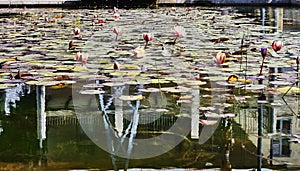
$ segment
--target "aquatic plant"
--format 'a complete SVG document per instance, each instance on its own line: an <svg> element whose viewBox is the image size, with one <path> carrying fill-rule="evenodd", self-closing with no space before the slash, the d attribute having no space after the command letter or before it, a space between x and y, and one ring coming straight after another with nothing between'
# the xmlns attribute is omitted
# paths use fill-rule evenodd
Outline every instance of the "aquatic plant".
<svg viewBox="0 0 300 171"><path fill-rule="evenodd" d="M144 48L143 48L140 46L138 46L138 47L134 49L134 53L137 59L138 58L143 58L145 54L145 52Z"/></svg>
<svg viewBox="0 0 300 171"><path fill-rule="evenodd" d="M174 26L174 32L177 37L180 38L186 35L186 32L184 27L180 26Z"/></svg>
<svg viewBox="0 0 300 171"><path fill-rule="evenodd" d="M216 55L214 59L214 61L218 64L223 64L226 60L226 54L220 51L216 54Z"/></svg>
<svg viewBox="0 0 300 171"><path fill-rule="evenodd" d="M148 42L153 40L153 34L151 33L144 33L143 35L143 39L144 39L146 43L145 47L148 46Z"/></svg>
<svg viewBox="0 0 300 171"><path fill-rule="evenodd" d="M261 48L261 55L263 59L262 58L262 62L259 75L262 75L262 70L264 65L264 61L268 53L268 49L266 48Z"/></svg>
<svg viewBox="0 0 300 171"><path fill-rule="evenodd" d="M76 28L73 29L73 33L76 35L79 35L80 33L80 29L76 27Z"/></svg>
<svg viewBox="0 0 300 171"><path fill-rule="evenodd" d="M114 15L113 16L115 21L119 20L120 18L120 14L118 13L114 13Z"/></svg>
<svg viewBox="0 0 300 171"><path fill-rule="evenodd" d="M76 61L81 61L83 65L87 64L88 56L86 53L77 52L76 55Z"/></svg>
<svg viewBox="0 0 300 171"><path fill-rule="evenodd" d="M114 70L120 70L120 66L119 62L115 61L114 62Z"/></svg>
<svg viewBox="0 0 300 171"><path fill-rule="evenodd" d="M69 50L73 48L74 44L74 41L72 39L69 43Z"/></svg>
<svg viewBox="0 0 300 171"><path fill-rule="evenodd" d="M281 41L273 41L272 45L272 49L276 52L280 50L282 48L283 44Z"/></svg>
<svg viewBox="0 0 300 171"><path fill-rule="evenodd" d="M113 29L112 30L114 34L115 32L116 36L116 41L117 39L119 34L120 36L122 33L122 32L121 28L117 27L113 27Z"/></svg>

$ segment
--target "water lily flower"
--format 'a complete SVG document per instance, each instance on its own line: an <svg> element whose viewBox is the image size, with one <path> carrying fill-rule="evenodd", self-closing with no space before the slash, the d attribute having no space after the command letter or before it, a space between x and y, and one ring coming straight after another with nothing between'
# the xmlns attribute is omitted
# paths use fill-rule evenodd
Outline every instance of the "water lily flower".
<svg viewBox="0 0 300 171"><path fill-rule="evenodd" d="M139 46L138 47L134 49L134 53L137 58L142 58L143 56L144 58L145 52L144 48L143 48Z"/></svg>
<svg viewBox="0 0 300 171"><path fill-rule="evenodd" d="M44 21L48 23L49 22L49 18L47 16L46 18L45 16Z"/></svg>
<svg viewBox="0 0 300 171"><path fill-rule="evenodd" d="M77 52L76 55L76 61L81 61L83 65L87 64L88 55L86 54L80 53L82 52Z"/></svg>
<svg viewBox="0 0 300 171"><path fill-rule="evenodd" d="M276 52L280 50L282 48L283 44L281 41L273 41L272 45L272 49Z"/></svg>
<svg viewBox="0 0 300 171"><path fill-rule="evenodd" d="M264 63L264 61L268 53L268 49L266 48L261 48L261 54L263 59L262 62L260 72L259 76L260 75L262 75L262 71Z"/></svg>
<svg viewBox="0 0 300 171"><path fill-rule="evenodd" d="M112 31L114 31L112 32L116 34L116 39L117 41L118 35L121 35L122 33L122 32L121 28L115 27L113 27Z"/></svg>
<svg viewBox="0 0 300 171"><path fill-rule="evenodd" d="M148 42L153 40L153 35L150 33L145 33L143 34L143 38L146 42L145 48L148 44Z"/></svg>
<svg viewBox="0 0 300 171"><path fill-rule="evenodd" d="M268 49L267 48L261 48L261 54L264 59L267 55L268 51Z"/></svg>
<svg viewBox="0 0 300 171"><path fill-rule="evenodd" d="M116 61L114 61L114 70L120 70L120 64Z"/></svg>
<svg viewBox="0 0 300 171"><path fill-rule="evenodd" d="M118 13L114 13L114 19L115 21L119 20L120 16L120 14Z"/></svg>
<svg viewBox="0 0 300 171"><path fill-rule="evenodd" d="M80 33L80 29L76 27L77 28L74 28L73 32L75 35L79 35Z"/></svg>
<svg viewBox="0 0 300 171"><path fill-rule="evenodd" d="M118 8L116 7L115 6L113 10L115 14L116 13L118 12Z"/></svg>
<svg viewBox="0 0 300 171"><path fill-rule="evenodd" d="M226 54L221 52L222 51L218 52L216 56L215 57L215 62L218 64L223 64L226 60Z"/></svg>
<svg viewBox="0 0 300 171"><path fill-rule="evenodd" d="M72 39L69 43L69 49L71 49L74 45L74 41Z"/></svg>
<svg viewBox="0 0 300 171"><path fill-rule="evenodd" d="M83 54L81 58L82 63L83 65L87 64L88 56L87 54Z"/></svg>
<svg viewBox="0 0 300 171"><path fill-rule="evenodd" d="M81 56L82 56L81 52L77 52L76 55L76 61L81 61Z"/></svg>
<svg viewBox="0 0 300 171"><path fill-rule="evenodd" d="M186 35L186 32L184 27L180 26L174 26L175 35L179 37L182 37Z"/></svg>

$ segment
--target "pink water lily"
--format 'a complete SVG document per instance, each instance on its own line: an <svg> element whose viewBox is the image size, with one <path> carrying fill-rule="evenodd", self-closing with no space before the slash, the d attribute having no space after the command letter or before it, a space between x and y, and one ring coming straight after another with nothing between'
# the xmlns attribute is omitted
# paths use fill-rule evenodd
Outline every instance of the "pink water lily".
<svg viewBox="0 0 300 171"><path fill-rule="evenodd" d="M118 12L118 8L116 7L114 7L113 12L116 13Z"/></svg>
<svg viewBox="0 0 300 171"><path fill-rule="evenodd" d="M44 20L47 24L49 22L49 18L47 17L45 17Z"/></svg>
<svg viewBox="0 0 300 171"><path fill-rule="evenodd" d="M79 35L80 33L80 29L76 27L77 28L74 28L73 32L75 35Z"/></svg>
<svg viewBox="0 0 300 171"><path fill-rule="evenodd" d="M83 65L87 64L88 55L86 54L80 53L82 52L77 52L76 55L76 61L81 61Z"/></svg>
<svg viewBox="0 0 300 171"><path fill-rule="evenodd" d="M122 33L122 32L121 28L115 27L113 27L112 31L114 31L112 32L116 34L116 39L117 41L118 35L121 35Z"/></svg>
<svg viewBox="0 0 300 171"><path fill-rule="evenodd" d="M153 37L152 33L145 33L143 34L143 38L146 42L145 48L148 44L148 42L153 40Z"/></svg>
<svg viewBox="0 0 300 171"><path fill-rule="evenodd" d="M176 36L181 37L185 36L186 34L185 28L181 26L174 26L174 32Z"/></svg>
<svg viewBox="0 0 300 171"><path fill-rule="evenodd" d="M222 51L218 52L216 56L215 57L215 62L218 64L223 64L226 60L226 54L221 52Z"/></svg>
<svg viewBox="0 0 300 171"><path fill-rule="evenodd" d="M83 54L81 60L83 65L87 64L88 56L87 54Z"/></svg>
<svg viewBox="0 0 300 171"><path fill-rule="evenodd" d="M114 18L115 21L119 20L120 16L120 14L118 13L114 13L113 17L114 15Z"/></svg>
<svg viewBox="0 0 300 171"><path fill-rule="evenodd" d="M72 39L69 43L69 49L72 49L74 45L74 41Z"/></svg>
<svg viewBox="0 0 300 171"><path fill-rule="evenodd" d="M81 52L77 52L76 55L76 59L75 57L76 61L81 61L81 56L82 56Z"/></svg>
<svg viewBox="0 0 300 171"><path fill-rule="evenodd" d="M120 64L116 61L114 61L114 70L120 70Z"/></svg>
<svg viewBox="0 0 300 171"><path fill-rule="evenodd" d="M281 41L273 41L272 45L272 49L276 52L280 50L282 48L283 44Z"/></svg>

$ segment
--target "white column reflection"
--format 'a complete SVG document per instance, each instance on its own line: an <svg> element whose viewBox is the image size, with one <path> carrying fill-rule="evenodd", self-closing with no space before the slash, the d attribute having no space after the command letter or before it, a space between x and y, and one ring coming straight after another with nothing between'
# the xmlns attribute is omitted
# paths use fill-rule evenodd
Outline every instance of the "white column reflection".
<svg viewBox="0 0 300 171"><path fill-rule="evenodd" d="M43 148L43 140L47 139L46 138L46 120L45 103L45 86L39 85L36 86L36 90L37 108L37 136L40 141L40 148Z"/></svg>
<svg viewBox="0 0 300 171"><path fill-rule="evenodd" d="M276 8L274 11L275 14L274 15L275 21L274 19L275 23L275 27L278 29L276 30L278 33L282 33L283 31L283 8Z"/></svg>
<svg viewBox="0 0 300 171"><path fill-rule="evenodd" d="M200 91L199 86L193 86L192 89L192 97L191 114L191 138L194 139L199 139L199 116L200 98Z"/></svg>
<svg viewBox="0 0 300 171"><path fill-rule="evenodd" d="M120 137L122 136L123 132L123 126L124 128L123 121L123 114L124 116L123 109L123 102L122 100L118 98L114 98L115 114L115 127L117 131L117 135Z"/></svg>

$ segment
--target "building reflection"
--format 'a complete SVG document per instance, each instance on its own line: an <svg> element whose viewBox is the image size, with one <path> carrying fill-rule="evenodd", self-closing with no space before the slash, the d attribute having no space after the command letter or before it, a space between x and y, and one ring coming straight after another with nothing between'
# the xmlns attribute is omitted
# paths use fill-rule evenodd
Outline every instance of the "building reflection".
<svg viewBox="0 0 300 171"><path fill-rule="evenodd" d="M137 101L130 104L117 98L123 94L127 94L130 88L125 86L115 87L110 94L100 94L97 101L91 101L92 96L88 96L78 105L88 112L76 116L74 110L68 110L70 92L64 90L66 94L49 89L43 86L36 86L36 104L37 110L36 114L37 118L36 137L38 138L39 156L38 162L40 166L47 166L49 156L54 156L53 152L59 147L54 147L53 139L57 139L61 136L53 136L53 132L49 132L49 128L56 129L60 127L66 129L72 125L76 128L75 134L79 137L85 133L82 129L78 129L79 125L84 125L87 129L94 130L100 125L107 125L105 129L109 131L94 135L96 138L100 135L111 137L107 139L111 142L116 140L117 142L106 144L113 144L111 151L111 160L115 168L129 168L129 160L116 157L118 150L125 150L124 153L130 158L131 153L134 149L135 139L139 130L139 137L145 137L154 136L169 128L175 123L178 118L176 116L167 114L158 115L158 118L154 118L155 112L150 113L142 109L140 105L145 105ZM191 131L189 135L192 139L198 140L198 145L203 144L211 138L216 129L220 129L219 137L222 141L218 146L222 157L221 166L223 170L232 170L232 161L230 160L232 152L233 142L233 123L238 122L252 141L257 147L261 147L261 156L268 156L270 163L275 165L283 163L277 161L292 162L299 161L297 148L293 147L295 145L289 141L291 135L299 134L299 122L296 116L290 113L290 108L283 106L269 105L270 104L282 103L281 97L268 94L265 100L268 101L268 105L262 103L259 104L252 108L243 108L237 118L233 119L225 118L218 120L217 124L204 127L199 124L199 111L201 96L200 88L195 85L189 95L192 95L191 103L182 104L182 108L180 112L190 115L189 122ZM291 96L286 96L287 100L294 110L298 111L297 104L298 106L297 97ZM262 118L260 142L258 141L256 136L259 126L257 126L259 114ZM60 110L55 110L59 105L63 106ZM257 99L249 102L252 103L257 103ZM276 77L269 77L271 82ZM47 100L60 98L57 101ZM123 141L126 136L129 141ZM272 138L263 138L268 135ZM283 72L280 68L277 72ZM155 99L160 103L159 99ZM270 69L271 73L274 70ZM151 123L154 119L156 121ZM99 113L99 107L101 112Z"/></svg>
<svg viewBox="0 0 300 171"><path fill-rule="evenodd" d="M283 10L285 9L281 8L264 8L264 7L260 9L261 23L262 27L263 25L262 32L263 33L282 33L283 31Z"/></svg>
<svg viewBox="0 0 300 171"><path fill-rule="evenodd" d="M266 160L271 165L283 165L287 164L287 167L291 167L300 161L299 151L298 145L290 141L294 135L299 135L300 133L298 114L299 108L299 99L298 95L292 95L280 96L269 93L266 95L261 94L257 102L257 106L258 110L254 110L250 108L246 109L241 109L245 115L239 115L235 120L239 123L249 136L253 143L257 146L258 150L257 153L259 168L263 167L262 160ZM269 70L269 79L264 81L266 83L277 80L278 80L277 76L286 71L286 68L270 68ZM278 88L279 86L273 84L269 84L268 87L274 88ZM255 104L255 100L249 103L253 103L251 106ZM295 86L296 84L290 85Z"/></svg>

